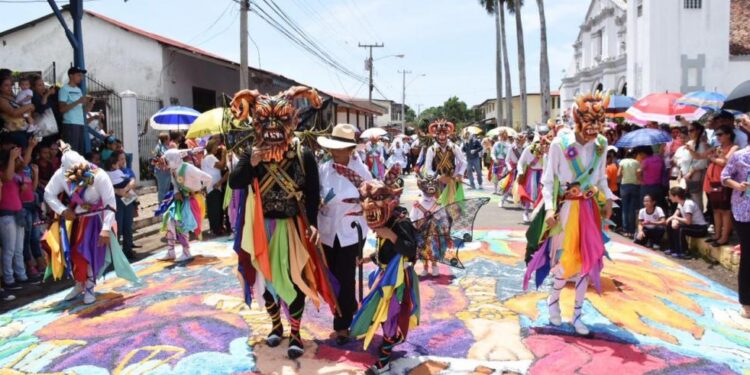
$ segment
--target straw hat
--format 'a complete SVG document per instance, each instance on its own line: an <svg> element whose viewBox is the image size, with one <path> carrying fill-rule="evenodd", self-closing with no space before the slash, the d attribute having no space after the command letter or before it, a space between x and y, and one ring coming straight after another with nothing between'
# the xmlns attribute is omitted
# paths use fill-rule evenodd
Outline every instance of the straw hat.
<svg viewBox="0 0 750 375"><path fill-rule="evenodd" d="M357 146L356 133L356 128L350 124L337 124L333 129L330 136L321 136L317 138L317 142L321 147L329 149L344 149Z"/></svg>

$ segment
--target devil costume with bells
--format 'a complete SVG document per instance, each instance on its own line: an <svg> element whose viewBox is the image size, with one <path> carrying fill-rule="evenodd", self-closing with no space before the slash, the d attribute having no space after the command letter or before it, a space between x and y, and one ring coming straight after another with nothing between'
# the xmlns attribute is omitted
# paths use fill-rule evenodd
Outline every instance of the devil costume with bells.
<svg viewBox="0 0 750 375"><path fill-rule="evenodd" d="M418 325L420 314L419 281L413 267L417 250L416 229L409 219L407 210L399 205L399 198L403 189L395 187L393 173L387 173L385 182L374 180L363 183L359 190L363 214L368 225L377 235L377 249L367 260L374 262L377 268L369 277L369 291L354 318L350 331L353 337L364 336L364 347L368 347L378 328L382 326L383 340L379 350L379 360L367 370L366 374L382 374L388 371L394 346L404 341L410 329Z"/></svg>
<svg viewBox="0 0 750 375"><path fill-rule="evenodd" d="M426 175L435 176L443 185L438 202L444 206L451 203L464 200L464 192L462 180L467 164L464 154L459 147L453 143L448 139L455 133L455 125L443 119L439 119L429 125L428 129L430 136L436 141L427 150L425 156L425 161Z"/></svg>
<svg viewBox="0 0 750 375"><path fill-rule="evenodd" d="M293 104L296 99L307 99L314 108L321 107L321 98L314 89L297 86L275 96L262 95L256 90L242 90L235 95L231 105L236 121L247 121L251 115L255 136L253 147L242 155L229 180L231 189L242 190L234 248L238 256L238 270L242 277L245 301L250 306L253 290L264 290L262 294L266 309L272 320L272 329L266 340L267 345L274 347L280 344L283 333L281 318L281 303L287 305L291 327L288 356L294 360L305 352L299 330L306 297L310 298L315 306L319 307L322 299L336 313L336 300L333 285L335 278L331 277L320 248L317 227L317 219L320 202L318 166L312 152L292 140L298 119L298 111Z"/></svg>
<svg viewBox="0 0 750 375"><path fill-rule="evenodd" d="M604 232L605 222L611 213L612 201L616 199L608 187L605 170L607 141L600 133L604 126L609 98L598 93L578 97L574 108L575 132L561 132L549 146L548 161L542 177L543 204L538 209L527 234L527 269L524 279L524 289L528 288L528 282L534 272L537 288L551 272L554 278L548 301L550 323L555 326L562 324L559 297L569 278L575 280L575 303L572 323L577 333L585 335L590 332L581 319L584 299L589 283L593 284L597 292L601 292L600 274L603 268L603 259L605 255L605 243L609 240Z"/></svg>
<svg viewBox="0 0 750 375"><path fill-rule="evenodd" d="M116 202L113 185L106 172L89 163L80 155L63 144L64 151L61 162L61 167L53 175L45 188L44 197L46 204L57 214L56 218L42 238L42 245L46 252L49 261L45 277L52 277L57 281L65 274L73 277L76 283L73 289L64 299L69 300L75 299L83 293L84 303L89 304L95 302L94 288L96 283L96 278L102 276L109 265L113 263L116 275L134 283L139 282L117 240L115 216Z"/></svg>

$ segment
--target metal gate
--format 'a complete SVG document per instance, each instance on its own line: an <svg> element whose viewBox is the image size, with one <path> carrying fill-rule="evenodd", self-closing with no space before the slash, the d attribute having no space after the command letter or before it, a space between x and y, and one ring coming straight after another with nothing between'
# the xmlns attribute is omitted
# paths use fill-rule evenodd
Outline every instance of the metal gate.
<svg viewBox="0 0 750 375"><path fill-rule="evenodd" d="M87 83L87 93L95 98L95 102L93 111L102 111L105 115L105 121L102 128L108 133L114 134L118 139L122 139L123 132L122 101L121 97L112 89L106 86L89 75L86 77Z"/></svg>
<svg viewBox="0 0 750 375"><path fill-rule="evenodd" d="M158 139L159 131L152 129L148 124L150 117L154 115L158 110L162 108L162 102L159 98L137 97L137 109L139 136L139 147L140 151L139 160L141 176L141 180L148 180L153 179L153 170L149 162L154 155L155 148L158 143Z"/></svg>

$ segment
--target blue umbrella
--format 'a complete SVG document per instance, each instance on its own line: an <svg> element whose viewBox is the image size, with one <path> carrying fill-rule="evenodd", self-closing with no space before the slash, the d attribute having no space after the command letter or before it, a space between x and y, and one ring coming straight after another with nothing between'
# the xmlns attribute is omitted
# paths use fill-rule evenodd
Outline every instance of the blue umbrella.
<svg viewBox="0 0 750 375"><path fill-rule="evenodd" d="M162 109L152 116L150 120L150 126L156 130L173 131L186 130L195 120L201 113L189 107L177 106L170 106Z"/></svg>
<svg viewBox="0 0 750 375"><path fill-rule="evenodd" d="M637 101L635 98L627 96L619 95L614 95L610 97L608 109L611 110L626 110L636 103Z"/></svg>
<svg viewBox="0 0 750 375"><path fill-rule="evenodd" d="M717 111L721 109L727 98L725 95L717 92L699 91L695 91L687 94L677 100L675 104L680 104L700 108L709 111Z"/></svg>
<svg viewBox="0 0 750 375"><path fill-rule="evenodd" d="M663 131L655 129L641 129L626 133L620 138L616 144L617 148L633 148L643 146L649 146L671 142L672 140L669 134Z"/></svg>

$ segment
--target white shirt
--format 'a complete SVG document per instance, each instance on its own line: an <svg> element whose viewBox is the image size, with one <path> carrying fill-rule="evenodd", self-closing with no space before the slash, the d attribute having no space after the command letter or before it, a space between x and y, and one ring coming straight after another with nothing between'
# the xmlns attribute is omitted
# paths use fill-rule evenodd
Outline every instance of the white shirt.
<svg viewBox="0 0 750 375"><path fill-rule="evenodd" d="M368 228L366 222L362 216L355 216L347 214L361 211L361 206L356 203L346 203L342 200L349 198L359 198L359 193L356 187L345 177L336 172L333 167L333 161L330 160L319 167L319 172L322 206L318 214L318 226L321 242L327 246L332 247L337 236L340 246L344 247L356 244L358 240L357 229L350 226L356 221L361 225L363 231L362 235L367 236ZM365 181L372 180L372 176L365 165L358 156L352 155L347 167L355 172ZM324 202L331 189L335 195L330 201Z"/></svg>
<svg viewBox="0 0 750 375"><path fill-rule="evenodd" d="M504 160L506 156L507 152L507 150L510 146L507 142L499 141L495 142L495 143L492 148L492 157L495 162L499 162L499 160Z"/></svg>
<svg viewBox="0 0 750 375"><path fill-rule="evenodd" d="M682 205L678 204L677 208L680 212L680 216L684 217L688 214L692 214L692 220L691 224L696 225L708 225L701 211L695 202L687 198Z"/></svg>
<svg viewBox="0 0 750 375"><path fill-rule="evenodd" d="M642 208L639 213L639 221L644 222L642 221L647 221L651 223L656 222L660 220L665 218L665 215L661 207L655 206L654 210L650 215L647 211L646 208ZM653 228L657 226L651 224L647 224L643 227Z"/></svg>
<svg viewBox="0 0 750 375"><path fill-rule="evenodd" d="M454 176L463 176L467 167L467 163L464 154L458 146L449 141L442 150L446 150L447 148L451 148L454 155L454 162L455 166L454 171ZM429 176L435 176L436 172L433 168L433 161L435 154L435 152L440 145L436 142L426 150L424 166Z"/></svg>
<svg viewBox="0 0 750 375"><path fill-rule="evenodd" d="M522 174L528 165L529 169L543 169L542 159L540 158L535 159L535 157L531 151L531 146L527 146L523 151L521 155L518 160L517 171L518 174Z"/></svg>
<svg viewBox="0 0 750 375"><path fill-rule="evenodd" d="M389 150L389 154L392 156L388 160L388 165L389 167L396 163L400 164L402 168L405 168L407 164L407 156L410 149L406 143L398 141L399 142L394 142Z"/></svg>
<svg viewBox="0 0 750 375"><path fill-rule="evenodd" d="M33 93L34 92L30 89L24 89L26 90L21 90L18 94L15 99L15 102L21 105L27 105L32 103Z"/></svg>
<svg viewBox="0 0 750 375"><path fill-rule="evenodd" d="M207 173L211 178L211 183L207 187L207 192L210 193L214 189L214 185L220 181L222 177L221 170L214 167L219 161L217 157L212 154L207 154L203 159L201 163L201 170Z"/></svg>
<svg viewBox="0 0 750 375"><path fill-rule="evenodd" d="M546 209L550 209L554 206L553 202L554 196L554 182L556 176L559 181L562 188L567 184L575 181L575 171L571 169L570 165L561 147L562 141L562 137L558 136L551 142L547 156L547 162L542 177L542 181L543 187L542 192ZM606 175L606 159L605 155L601 155L596 166L593 166L593 172L590 177L591 184L595 186L604 193L608 200L613 200L617 199L608 186ZM579 158L582 168L588 168L594 158L596 145L596 141L590 141L583 145L575 141L571 146L577 150ZM606 150L606 143L603 148Z"/></svg>
<svg viewBox="0 0 750 375"><path fill-rule="evenodd" d="M523 152L515 142L514 144L509 147L508 146L507 152L505 157L506 165L507 168L510 169L513 167L512 164L517 164L522 153ZM515 153L519 150L518 154Z"/></svg>
<svg viewBox="0 0 750 375"><path fill-rule="evenodd" d="M93 185L86 189L83 195L83 199L86 203L95 205L101 201L104 207L110 207L115 210L117 207L113 185L108 175L102 169L98 169L95 175ZM56 213L60 216L68 207L59 200L58 195L64 192L67 196L71 195L70 185L66 181L64 168L59 168L53 175L45 188L44 199L48 206ZM106 210L101 213L103 223L101 233L107 235L115 222L115 211L110 210ZM75 213L84 213L88 211L79 205L75 209Z"/></svg>
<svg viewBox="0 0 750 375"><path fill-rule="evenodd" d="M438 210L439 205L436 198L432 197L423 197L419 203L422 207L428 211L432 211L433 212ZM417 203L415 202L410 212L410 219L412 222L420 220L425 216L423 211L417 207Z"/></svg>

